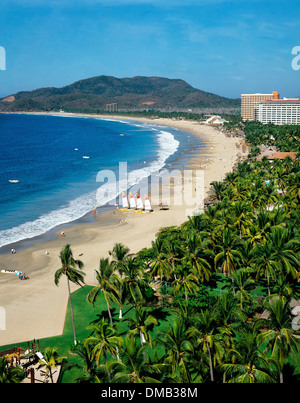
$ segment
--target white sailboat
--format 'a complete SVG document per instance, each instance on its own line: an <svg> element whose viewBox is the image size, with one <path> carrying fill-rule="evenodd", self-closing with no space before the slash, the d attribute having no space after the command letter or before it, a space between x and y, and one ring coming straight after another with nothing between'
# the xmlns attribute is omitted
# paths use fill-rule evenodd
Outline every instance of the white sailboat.
<svg viewBox="0 0 300 403"><path fill-rule="evenodd" d="M152 210L151 204L148 196L146 194L145 197L145 210L149 211Z"/></svg>
<svg viewBox="0 0 300 403"><path fill-rule="evenodd" d="M133 195L131 194L133 193L130 193L129 204L129 205L131 209L136 209L136 203Z"/></svg>
<svg viewBox="0 0 300 403"><path fill-rule="evenodd" d="M123 208L127 208L129 207L127 197L123 191L122 194L122 206Z"/></svg>
<svg viewBox="0 0 300 403"><path fill-rule="evenodd" d="M139 195L140 194L136 193L137 203L136 202L137 206L138 209L142 209L143 211L144 207L142 201L142 200Z"/></svg>

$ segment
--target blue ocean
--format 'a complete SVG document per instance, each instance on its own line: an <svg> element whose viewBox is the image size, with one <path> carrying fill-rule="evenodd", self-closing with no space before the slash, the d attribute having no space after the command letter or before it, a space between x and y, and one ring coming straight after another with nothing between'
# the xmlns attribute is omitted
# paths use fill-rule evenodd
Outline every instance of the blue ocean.
<svg viewBox="0 0 300 403"><path fill-rule="evenodd" d="M0 247L41 235L60 225L78 220L93 210L105 205L112 199L118 196L113 191L100 200L96 197L103 183L99 183L99 172L105 170L115 172L118 181L119 163L126 163L129 179L124 187L128 188L163 167L170 167L172 163L183 156L182 151L190 148L201 147L201 139L176 129L132 121L77 117L16 114L0 114ZM118 191L127 191L118 185Z"/></svg>

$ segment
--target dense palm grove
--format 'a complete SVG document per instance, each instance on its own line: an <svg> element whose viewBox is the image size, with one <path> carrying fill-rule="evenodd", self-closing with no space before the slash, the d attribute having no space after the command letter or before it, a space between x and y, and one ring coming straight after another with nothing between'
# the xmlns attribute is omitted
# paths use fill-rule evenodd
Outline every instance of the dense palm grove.
<svg viewBox="0 0 300 403"><path fill-rule="evenodd" d="M261 162L252 157L239 164L233 172L228 174L223 182L214 182L212 186L216 202L213 206L206 207L203 213L192 217L179 227L162 228L150 248L146 248L134 255L123 244L116 244L107 258L101 258L99 268L96 272L97 286L91 289L86 298L93 305L99 296L104 296L107 304L107 318L103 317L96 323L89 324L90 336L73 347L73 352L82 359L82 373L77 382L115 382L136 383L140 382L199 383L211 382L220 383L276 383L290 381L292 372L296 370L299 354L298 326L292 326L291 299L299 299L299 239L300 163L299 152L296 159L275 160L272 164L265 157ZM261 129L264 133L257 143L256 123L247 123L245 128L246 140L255 147L265 141L271 132L278 148L298 150L299 129L288 128L292 140L282 138L283 128L266 126ZM73 259L71 250L69 244L61 253L62 268L57 272L56 283L63 273L72 281L83 284L82 262ZM123 308L133 306L134 316L123 316ZM118 315L111 312L111 306L118 306ZM120 330L125 322L128 331Z"/></svg>

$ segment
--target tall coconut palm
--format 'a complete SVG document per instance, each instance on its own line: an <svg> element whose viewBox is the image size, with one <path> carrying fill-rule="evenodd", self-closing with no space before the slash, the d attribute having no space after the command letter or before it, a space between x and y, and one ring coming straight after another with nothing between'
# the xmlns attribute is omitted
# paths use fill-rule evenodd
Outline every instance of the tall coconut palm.
<svg viewBox="0 0 300 403"><path fill-rule="evenodd" d="M61 263L61 268L55 272L54 281L57 286L58 286L61 276L65 275L67 279L67 282L69 298L74 336L74 345L78 344L77 343L76 336L76 331L75 327L73 306L71 297L70 282L80 286L84 285L84 277L85 273L78 269L82 269L84 265L82 261L73 258L73 254L71 248L68 243L61 251L59 256Z"/></svg>
<svg viewBox="0 0 300 403"><path fill-rule="evenodd" d="M239 308L237 300L231 291L226 291L221 293L216 302L214 306L213 313L216 322L218 326L229 328L231 329L230 332L235 329L240 327L241 323L245 322L247 319L247 315Z"/></svg>
<svg viewBox="0 0 300 403"><path fill-rule="evenodd" d="M174 288L174 292L178 293L182 290L184 290L186 302L188 299L188 295L191 294L195 294L199 287L198 286L199 279L195 268L191 267L186 266L188 265L184 265L179 267L178 268L176 278L173 282Z"/></svg>
<svg viewBox="0 0 300 403"><path fill-rule="evenodd" d="M272 279L274 280L276 275L276 271L280 269L279 263L275 260L273 252L273 248L271 244L265 241L261 244L256 244L251 252L252 258L251 260L254 266L256 272L257 278L262 277L267 280L268 294L270 296L270 280Z"/></svg>
<svg viewBox="0 0 300 403"><path fill-rule="evenodd" d="M48 375L49 375L52 384L53 382L54 384L53 375L53 370L58 368L58 367L62 365L63 360L67 358L68 357L59 357L58 354L58 349L56 348L47 347L44 352L43 355L43 359L40 359L38 369L45 368L45 373L44 375L45 379L45 383Z"/></svg>
<svg viewBox="0 0 300 403"><path fill-rule="evenodd" d="M291 353L296 355L300 350L298 341L291 328L292 317L291 316L290 307L287 300L281 296L273 296L269 299L268 299L265 306L270 315L267 321L268 331L263 332L258 336L260 344L264 344L266 351L270 352L272 357L278 360L280 368L280 383L283 383L283 376L282 369L285 362Z"/></svg>
<svg viewBox="0 0 300 403"><path fill-rule="evenodd" d="M164 362L172 367L172 374L178 376L179 382L191 382L191 375L189 367L189 359L193 352L193 346L191 342L187 339L186 334L187 330L184 321L180 318L178 318L170 324L169 330L160 334L157 340L164 349L165 351L165 357Z"/></svg>
<svg viewBox="0 0 300 403"><path fill-rule="evenodd" d="M188 329L187 334L188 338L193 341L196 349L199 348L204 354L208 356L210 372L210 376L211 382L214 382L214 367L216 366L216 362L221 359L224 352L222 345L220 342L219 337L216 331L216 326L215 317L207 310L201 312L197 317L197 322L195 326Z"/></svg>
<svg viewBox="0 0 300 403"><path fill-rule="evenodd" d="M201 283L208 282L212 275L212 270L211 265L208 260L213 260L213 252L209 248L209 244L201 241L201 237L197 234L192 233L190 236L187 235L186 243L184 253L184 257L182 260L183 265L188 265L197 272L198 278Z"/></svg>
<svg viewBox="0 0 300 403"><path fill-rule="evenodd" d="M247 226L248 226L252 217L252 213L249 210L249 203L248 203L244 201L238 201L233 204L234 220L234 226L238 228L240 238L242 238L242 235L245 235Z"/></svg>
<svg viewBox="0 0 300 403"><path fill-rule="evenodd" d="M102 358L104 358L106 369L107 367L107 374L110 381L110 374L107 366L108 364L108 354L111 354L113 356L118 356L118 349L122 344L123 340L122 337L115 335L115 331L114 329L105 318L102 318L101 321L96 324L89 325L88 329L92 329L92 335L85 339L83 343L85 347L89 346L92 350L92 355L99 366Z"/></svg>
<svg viewBox="0 0 300 403"><path fill-rule="evenodd" d="M119 303L119 319L122 319L123 315L123 309L125 297L123 291L123 265L125 258L130 255L129 254L130 249L121 243L115 243L115 244L113 248L109 253L112 257L113 258L112 263L117 271L118 272L118 276L116 278L119 288L119 295L117 299Z"/></svg>
<svg viewBox="0 0 300 403"><path fill-rule="evenodd" d="M80 377L75 380L79 383L100 383L100 379L99 377L102 373L99 374L99 367L96 363L93 354L93 349L90 345L86 345L79 343L75 346L71 346L71 353L77 355L81 362L81 364L74 363L69 362L67 365L67 369L75 367L81 370L82 374Z"/></svg>
<svg viewBox="0 0 300 403"><path fill-rule="evenodd" d="M155 361L153 362L147 352L147 344L140 345L139 341L131 334L127 334L124 340L124 344L120 350L120 361L113 361L109 364L109 368L114 375L113 381L119 383L155 383L160 382L160 379L168 368L168 365Z"/></svg>
<svg viewBox="0 0 300 403"><path fill-rule="evenodd" d="M225 228L225 229L220 240L220 246L221 252L217 253L214 259L216 268L220 260L222 263L221 267L224 274L230 275L231 272L237 270L239 266L239 261L242 261L242 256L239 250L238 246L240 242L234 234L229 228Z"/></svg>
<svg viewBox="0 0 300 403"><path fill-rule="evenodd" d="M243 311L244 305L246 303L252 301L252 298L250 294L250 291L254 289L255 285L255 281L250 277L248 275L246 270L244 269L240 269L231 274L232 283L232 287L234 290L234 294L239 303L241 311Z"/></svg>
<svg viewBox="0 0 300 403"><path fill-rule="evenodd" d="M216 181L212 183L212 187L215 195L220 202L224 196L224 192L226 188L226 184L222 182L220 182Z"/></svg>
<svg viewBox="0 0 300 403"><path fill-rule="evenodd" d="M111 312L109 300L110 298L110 294L116 295L117 291L113 285L111 279L114 269L114 267L108 258L100 258L99 270L96 270L96 277L98 284L98 286L93 287L91 291L87 294L87 300L94 305L94 304L100 293L102 293L106 301L111 326L113 326L113 322Z"/></svg>
<svg viewBox="0 0 300 403"><path fill-rule="evenodd" d="M149 327L153 326L154 325L158 325L158 321L155 317L151 315L149 309L143 307L139 305L135 307L135 314L134 318L127 318L126 320L129 325L130 331L130 333L134 335L137 333L139 334L141 343L142 344L146 343L147 341L151 341L150 336L148 332Z"/></svg>
<svg viewBox="0 0 300 403"><path fill-rule="evenodd" d="M272 358L268 358L260 351L258 341L258 334L254 331L241 331L239 337L236 341L236 346L228 351L227 356L227 363L220 365L220 368L223 373L224 370L224 379L231 383L276 383L276 375L278 368L277 361Z"/></svg>
<svg viewBox="0 0 300 403"><path fill-rule="evenodd" d="M273 259L281 265L281 269L283 274L287 273L296 279L299 274L299 270L300 264L299 255L297 256L295 247L299 247L299 242L296 238L293 232L287 228L279 227L275 227L271 229L270 234L267 234L266 241L272 245L273 251Z"/></svg>
<svg viewBox="0 0 300 403"><path fill-rule="evenodd" d="M161 281L164 280L168 281L172 275L172 264L171 264L165 249L164 241L160 238L156 238L155 241L152 241L152 248L154 253L154 257L150 265L150 273L152 277L159 277Z"/></svg>
<svg viewBox="0 0 300 403"><path fill-rule="evenodd" d="M144 296L144 290L148 287L149 281L149 276L145 273L144 269L140 264L139 260L135 257L128 256L123 262L122 267L124 277L123 282L127 298L131 302L136 306L140 303L143 303L145 299Z"/></svg>

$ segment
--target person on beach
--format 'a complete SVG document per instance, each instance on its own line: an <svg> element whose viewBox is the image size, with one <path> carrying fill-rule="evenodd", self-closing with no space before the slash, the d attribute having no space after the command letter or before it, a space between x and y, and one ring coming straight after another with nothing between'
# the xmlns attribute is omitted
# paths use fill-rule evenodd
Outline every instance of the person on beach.
<svg viewBox="0 0 300 403"><path fill-rule="evenodd" d="M14 254L16 253L15 249L11 249L11 253Z"/></svg>
<svg viewBox="0 0 300 403"><path fill-rule="evenodd" d="M65 236L65 233L63 232L61 232L61 236Z"/></svg>

